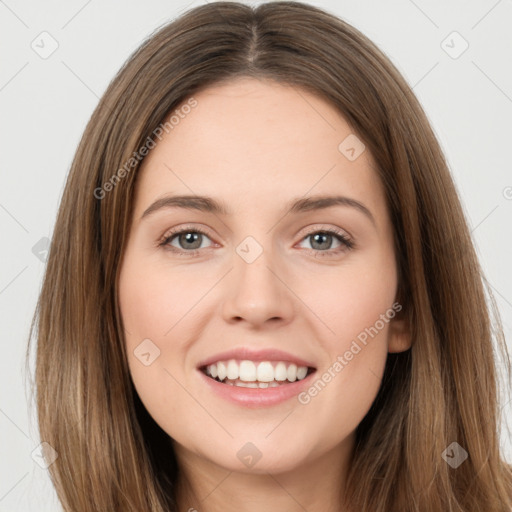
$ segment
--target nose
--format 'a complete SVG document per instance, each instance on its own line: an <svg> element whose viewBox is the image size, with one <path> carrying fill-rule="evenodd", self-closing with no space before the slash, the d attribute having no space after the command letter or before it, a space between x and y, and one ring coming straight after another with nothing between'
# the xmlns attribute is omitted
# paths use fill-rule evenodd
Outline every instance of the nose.
<svg viewBox="0 0 512 512"><path fill-rule="evenodd" d="M273 257L270 250L264 250L257 259L249 263L237 254L233 255L234 267L227 277L225 299L222 309L224 320L230 323L237 323L244 322L254 328L269 324L284 325L290 322L294 313L294 294L287 282L286 273Z"/></svg>

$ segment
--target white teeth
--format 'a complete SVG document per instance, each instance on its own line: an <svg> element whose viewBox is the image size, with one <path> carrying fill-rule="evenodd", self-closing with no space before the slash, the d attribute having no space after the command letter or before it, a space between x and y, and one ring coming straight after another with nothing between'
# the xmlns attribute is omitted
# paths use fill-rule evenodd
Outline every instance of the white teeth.
<svg viewBox="0 0 512 512"><path fill-rule="evenodd" d="M239 371L239 376L240 380L248 382L256 381L257 380L256 376L257 374L255 365L252 361L244 360L240 362Z"/></svg>
<svg viewBox="0 0 512 512"><path fill-rule="evenodd" d="M208 368L208 370L210 374L213 378L217 377L217 365L209 365Z"/></svg>
<svg viewBox="0 0 512 512"><path fill-rule="evenodd" d="M298 366L295 364L282 361L276 362L265 361L255 362L248 360L239 361L232 359L227 361L221 361L211 364L206 367L206 373L213 378L217 378L220 382L225 380L227 384L243 387L260 388L275 387L285 383L285 381L291 382L304 379L308 372L308 366Z"/></svg>
<svg viewBox="0 0 512 512"><path fill-rule="evenodd" d="M227 366L227 378L231 380L233 380L238 379L239 375L239 371L238 366L235 360L229 360Z"/></svg>
<svg viewBox="0 0 512 512"><path fill-rule="evenodd" d="M292 364L288 367L287 372L287 378L290 382L294 382L296 380L297 376L297 366L294 364Z"/></svg>
<svg viewBox="0 0 512 512"><path fill-rule="evenodd" d="M307 368L305 367L298 367L297 370L296 374L297 380L301 380L305 378L307 373Z"/></svg>
<svg viewBox="0 0 512 512"><path fill-rule="evenodd" d="M272 364L266 361L258 363L257 372L257 380L265 383L270 382L274 380L274 370Z"/></svg>
<svg viewBox="0 0 512 512"><path fill-rule="evenodd" d="M217 376L220 381L224 380L227 374L225 364L222 362L218 362L217 365L209 365L212 366L217 366Z"/></svg>
<svg viewBox="0 0 512 512"><path fill-rule="evenodd" d="M287 371L286 364L282 362L280 362L276 365L275 370L275 380L279 381L283 381L287 380ZM307 369L306 367L306 371L307 373Z"/></svg>

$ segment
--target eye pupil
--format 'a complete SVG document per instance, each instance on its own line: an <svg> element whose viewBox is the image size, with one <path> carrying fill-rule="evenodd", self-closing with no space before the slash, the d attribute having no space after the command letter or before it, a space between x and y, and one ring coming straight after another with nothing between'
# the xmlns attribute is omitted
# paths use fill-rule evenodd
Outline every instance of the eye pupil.
<svg viewBox="0 0 512 512"><path fill-rule="evenodd" d="M324 240L324 244L325 242L326 237L328 241L332 241L332 235L331 235L324 233L318 233L313 235L313 240L312 247L316 249L324 249L329 248L331 244L327 244L328 246L329 247L322 246L324 247L315 247L315 243L316 244L322 245L322 241L319 242L318 240L320 237Z"/></svg>
<svg viewBox="0 0 512 512"><path fill-rule="evenodd" d="M195 246L191 247L189 246L185 248L194 249L199 248L201 245L201 241L200 237L203 236L199 233L192 232L188 232L179 236L180 245L183 242L190 243L197 242L199 239L199 243Z"/></svg>

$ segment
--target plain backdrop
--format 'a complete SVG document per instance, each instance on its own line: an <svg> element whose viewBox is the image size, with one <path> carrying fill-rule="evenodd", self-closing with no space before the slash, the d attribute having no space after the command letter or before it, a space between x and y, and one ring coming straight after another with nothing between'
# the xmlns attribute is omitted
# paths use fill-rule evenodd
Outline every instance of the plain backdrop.
<svg viewBox="0 0 512 512"><path fill-rule="evenodd" d="M39 439L34 414L29 407L24 384L23 362L29 327L44 270L45 251L51 235L64 182L82 132L102 93L124 61L150 33L182 12L205 2L81 0L56 1L0 0L0 131L1 156L0 219L2 247L0 254L0 323L1 327L0 390L0 511L52 511L60 509L46 470L37 464ZM512 351L512 244L511 237L512 205L512 176L510 159L512 106L512 0L458 0L326 1L311 1L348 21L374 41L391 59L413 88L428 116L446 154L463 202L482 264L493 290L503 319L508 345ZM510 430L503 430L502 443L507 459L512 461ZM503 399L504 418L512 425L510 394Z"/></svg>

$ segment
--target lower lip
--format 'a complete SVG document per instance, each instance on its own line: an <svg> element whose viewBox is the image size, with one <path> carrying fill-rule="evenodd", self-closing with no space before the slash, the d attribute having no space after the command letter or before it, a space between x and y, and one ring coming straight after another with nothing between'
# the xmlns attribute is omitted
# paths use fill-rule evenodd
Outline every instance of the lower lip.
<svg viewBox="0 0 512 512"><path fill-rule="evenodd" d="M286 384L283 384L276 387L260 388L246 388L233 385L224 384L208 376L200 370L198 370L201 377L214 393L223 398L233 403L247 407L257 408L270 406L278 404L298 395L301 391L309 385L310 379L316 372L313 372L301 380Z"/></svg>

